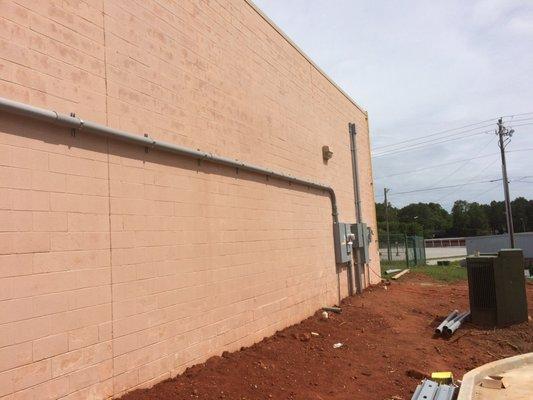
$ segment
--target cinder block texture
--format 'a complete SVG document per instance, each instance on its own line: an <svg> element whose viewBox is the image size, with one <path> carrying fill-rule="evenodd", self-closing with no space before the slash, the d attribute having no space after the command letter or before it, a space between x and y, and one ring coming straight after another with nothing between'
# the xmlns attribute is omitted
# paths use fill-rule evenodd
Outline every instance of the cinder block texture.
<svg viewBox="0 0 533 400"><path fill-rule="evenodd" d="M141 387L150 386L216 354L246 346L306 317L322 306L337 303L338 295L347 296L347 271L337 272L334 260L331 208L327 193L232 169L189 160L1 113L0 122L0 399L107 399ZM333 186L337 194L341 221L355 221L348 122L356 122L364 220L376 231L367 115L342 93L245 0L193 1L58 1L0 0L0 96L55 110L125 130L238 159ZM379 280L379 261L375 236L371 246L370 283ZM328 144L335 154L327 164L322 161L321 147Z"/></svg>

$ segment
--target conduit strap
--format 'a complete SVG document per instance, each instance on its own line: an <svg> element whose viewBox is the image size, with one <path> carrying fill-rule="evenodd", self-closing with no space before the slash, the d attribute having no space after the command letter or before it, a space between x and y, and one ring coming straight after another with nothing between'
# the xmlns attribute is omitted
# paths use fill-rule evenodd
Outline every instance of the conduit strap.
<svg viewBox="0 0 533 400"><path fill-rule="evenodd" d="M284 181L312 188L326 191L329 195L331 202L333 222L338 223L338 211L335 191L329 186L265 168L233 159L228 158L163 141L156 140L149 136L143 136L116 129L77 117L64 114L0 97L0 111L50 123L56 125L73 129L81 129L85 132L154 149L196 159L206 160L215 164L232 167L278 179Z"/></svg>

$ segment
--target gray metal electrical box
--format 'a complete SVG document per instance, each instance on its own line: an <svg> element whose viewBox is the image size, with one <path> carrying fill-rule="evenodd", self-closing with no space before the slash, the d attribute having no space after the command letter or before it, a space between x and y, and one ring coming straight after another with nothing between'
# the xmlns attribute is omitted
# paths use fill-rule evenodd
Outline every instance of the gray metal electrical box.
<svg viewBox="0 0 533 400"><path fill-rule="evenodd" d="M362 263L367 263L370 261L369 246L371 239L371 231L366 223L358 223L350 225L351 232L355 235L354 246L361 250Z"/></svg>
<svg viewBox="0 0 533 400"><path fill-rule="evenodd" d="M334 223L333 226L334 234L335 250L336 264L349 263L352 259L353 237L351 230L351 224L343 223Z"/></svg>

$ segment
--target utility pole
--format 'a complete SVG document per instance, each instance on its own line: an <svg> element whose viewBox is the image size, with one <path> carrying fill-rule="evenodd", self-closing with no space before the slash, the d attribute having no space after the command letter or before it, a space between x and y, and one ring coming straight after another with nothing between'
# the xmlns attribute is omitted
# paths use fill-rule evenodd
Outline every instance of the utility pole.
<svg viewBox="0 0 533 400"><path fill-rule="evenodd" d="M507 229L509 237L510 247L515 249L514 232L512 214L509 191L509 183L507 173L506 159L505 152L505 147L509 142L514 130L508 130L503 124L502 117L498 121L498 127L499 145L501 154L503 186L504 190L505 200L506 217L507 223Z"/></svg>
<svg viewBox="0 0 533 400"><path fill-rule="evenodd" d="M390 190L391 189L385 188L384 187L384 192L385 212L386 224L387 244L387 251L388 261L391 262L392 260L390 242L389 222L388 215L388 204L387 195Z"/></svg>

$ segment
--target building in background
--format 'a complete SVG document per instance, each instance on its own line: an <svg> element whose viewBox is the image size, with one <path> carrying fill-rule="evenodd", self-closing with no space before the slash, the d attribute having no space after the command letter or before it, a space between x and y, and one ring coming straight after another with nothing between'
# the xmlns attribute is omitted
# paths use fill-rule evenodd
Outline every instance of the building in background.
<svg viewBox="0 0 533 400"><path fill-rule="evenodd" d="M0 397L104 399L159 382L215 355L251 344L312 314L318 308L348 294L347 271L335 265L330 197L323 191L228 167L219 166L97 136L0 111ZM355 222L354 195L348 123L356 123L363 220L376 232L367 115L248 1L197 2L188 0L127 2L113 1L19 1L0 1L0 97L67 114L140 135L218 154L332 186L336 193L340 221ZM374 236L366 284L380 281L378 250ZM328 146L334 157L323 160L322 146Z"/></svg>
<svg viewBox="0 0 533 400"><path fill-rule="evenodd" d="M478 252L483 253L496 253L502 249L509 248L509 237L506 233L502 235L492 235L472 237L466 237L466 247L468 255L473 255ZM523 250L526 266L533 266L533 232L525 232L523 233L515 233L515 247Z"/></svg>

